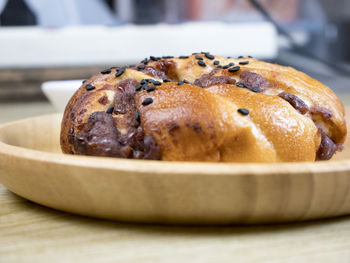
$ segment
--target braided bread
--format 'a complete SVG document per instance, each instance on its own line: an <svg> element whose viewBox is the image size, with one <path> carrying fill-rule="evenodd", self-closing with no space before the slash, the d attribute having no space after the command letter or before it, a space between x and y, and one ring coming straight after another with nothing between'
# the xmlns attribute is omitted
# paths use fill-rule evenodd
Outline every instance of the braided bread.
<svg viewBox="0 0 350 263"><path fill-rule="evenodd" d="M250 57L226 58L203 52L189 56L171 57L151 57L134 66L107 69L85 81L66 106L61 126L61 148L64 153L127 158L175 161L250 162L284 162L326 160L330 159L336 151L341 150L346 136L346 129L343 105L334 93L326 86L303 73L291 68L256 60Z"/></svg>

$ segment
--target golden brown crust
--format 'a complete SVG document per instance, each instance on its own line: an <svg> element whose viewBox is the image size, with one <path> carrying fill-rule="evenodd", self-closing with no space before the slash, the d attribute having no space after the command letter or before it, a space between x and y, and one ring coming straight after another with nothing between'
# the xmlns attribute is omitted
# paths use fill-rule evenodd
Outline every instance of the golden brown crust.
<svg viewBox="0 0 350 263"><path fill-rule="evenodd" d="M63 115L61 134L61 146L64 153L87 154L84 150L92 144L89 133L96 120L88 119L93 113L111 111L111 106L120 110L114 110L110 119L116 129L118 143L128 148L122 155L114 154L113 150L105 154L91 152L91 147L89 154L96 155L136 158L188 161L257 162L313 161L317 159L329 159L345 140L346 130L343 104L328 87L297 70L248 58L236 59L229 59L217 56L213 59L209 59L203 54L197 54L185 59L177 58L149 60L139 68L126 68L124 73L117 77L115 75L121 69L112 69L110 74L98 74L86 81L70 100ZM152 79L161 81L166 78L171 79L168 83L163 82L151 91L134 91L137 84L144 79ZM237 109L249 109L248 116L241 113ZM198 56L202 57L205 67L198 64ZM88 91L85 85L92 85L95 89ZM154 101L148 104L143 102L149 97ZM185 80L192 84L176 83ZM137 134L137 138L129 139ZM139 124L134 121L139 118Z"/></svg>

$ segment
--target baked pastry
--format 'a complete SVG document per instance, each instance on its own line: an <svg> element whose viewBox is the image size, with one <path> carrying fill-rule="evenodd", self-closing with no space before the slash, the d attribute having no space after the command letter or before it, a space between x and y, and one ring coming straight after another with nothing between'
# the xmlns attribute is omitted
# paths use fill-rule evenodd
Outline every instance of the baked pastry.
<svg viewBox="0 0 350 263"><path fill-rule="evenodd" d="M335 152L341 150L347 133L344 116L344 108L341 102L329 88L303 73L291 68L256 60L251 57L226 58L204 52L180 57L151 57L134 66L109 68L85 81L66 106L61 126L61 146L64 153L127 158L175 161L250 162L285 162L327 160L331 158Z"/></svg>

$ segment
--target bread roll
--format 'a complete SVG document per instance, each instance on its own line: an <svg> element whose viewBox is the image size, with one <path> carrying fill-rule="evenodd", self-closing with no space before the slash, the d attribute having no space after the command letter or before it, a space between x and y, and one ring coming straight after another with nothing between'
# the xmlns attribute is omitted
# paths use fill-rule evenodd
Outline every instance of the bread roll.
<svg viewBox="0 0 350 263"><path fill-rule="evenodd" d="M234 162L288 162L326 160L330 159L336 151L340 151L346 137L346 129L343 104L328 87L303 73L292 68L264 62L248 57L242 57L235 59L216 56L204 52L182 57L151 57L134 66L107 69L85 81L66 106L61 126L61 145L63 153L125 158L179 161Z"/></svg>

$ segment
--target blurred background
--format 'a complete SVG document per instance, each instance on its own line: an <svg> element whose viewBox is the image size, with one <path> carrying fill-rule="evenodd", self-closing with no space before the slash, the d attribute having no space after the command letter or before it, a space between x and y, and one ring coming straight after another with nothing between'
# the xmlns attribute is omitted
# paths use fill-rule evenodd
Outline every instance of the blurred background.
<svg viewBox="0 0 350 263"><path fill-rule="evenodd" d="M0 0L0 122L63 110L67 97L80 85L81 81L107 67L136 63L147 56L186 55L198 51L209 51L214 54L226 56L251 55L260 59L294 67L325 83L337 93L346 105L350 105L350 91L348 87L350 78L350 0L176 0ZM49 102L41 88L44 82L44 90L54 104Z"/></svg>

